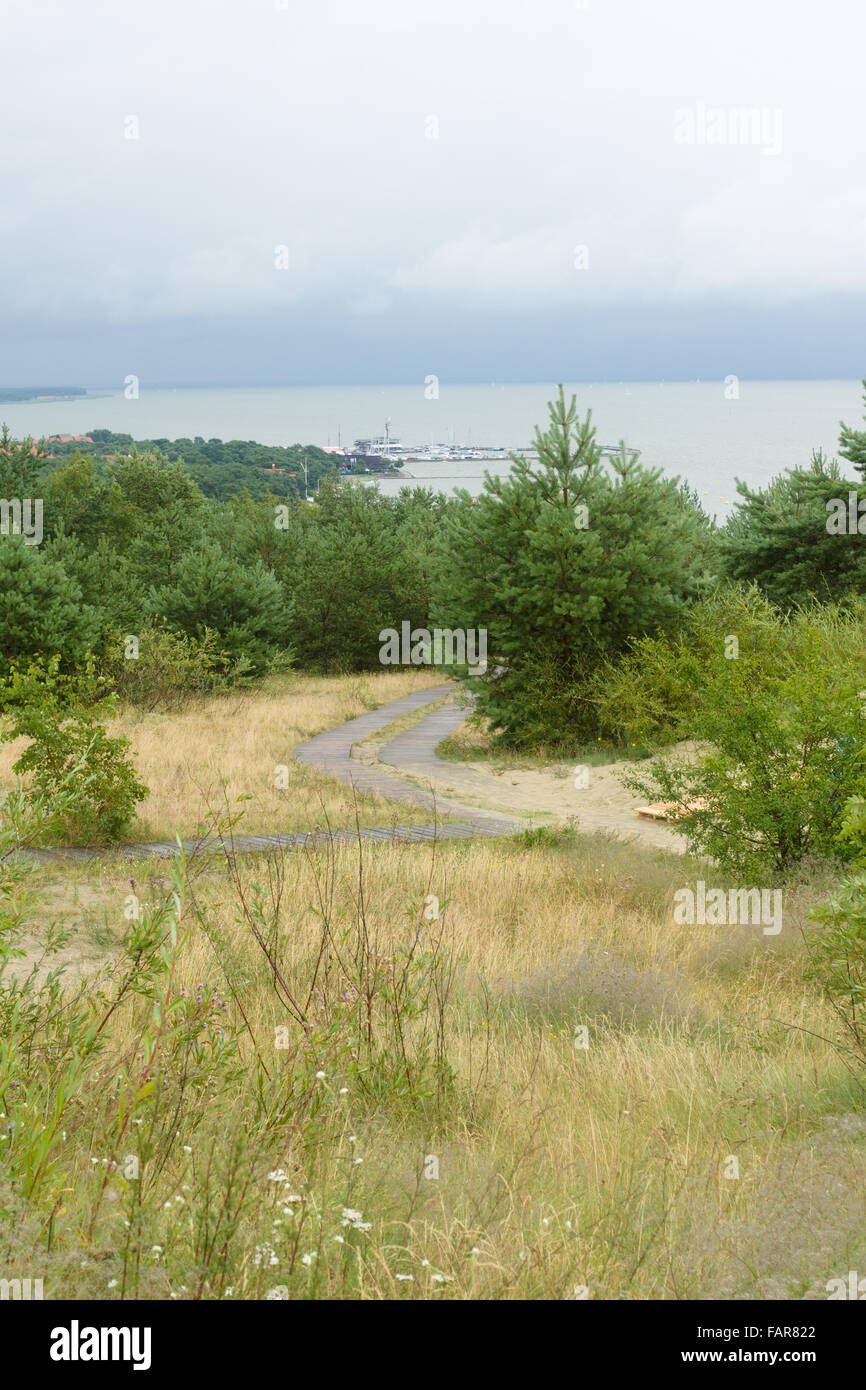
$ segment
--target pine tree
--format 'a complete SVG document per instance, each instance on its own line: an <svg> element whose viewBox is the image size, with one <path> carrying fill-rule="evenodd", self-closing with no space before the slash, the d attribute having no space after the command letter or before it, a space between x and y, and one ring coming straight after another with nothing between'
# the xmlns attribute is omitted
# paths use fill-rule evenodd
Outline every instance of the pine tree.
<svg viewBox="0 0 866 1390"><path fill-rule="evenodd" d="M848 493L856 490L856 483L842 477L836 460L828 461L821 451L815 451L809 468L789 469L763 489L751 489L738 479L737 488L741 498L720 539L719 549L724 573L731 579L756 583L768 598L783 608L791 608L813 597L823 601L842 598L847 594L866 592L866 535L828 532L828 503L837 499L844 503L847 523Z"/></svg>
<svg viewBox="0 0 866 1390"><path fill-rule="evenodd" d="M0 674L7 675L12 663L21 664L35 657L59 655L65 668L80 664L98 638L99 614L82 603L81 589L60 563L44 555L21 536L9 535L0 538Z"/></svg>
<svg viewBox="0 0 866 1390"><path fill-rule="evenodd" d="M234 659L245 657L252 672L260 675L278 656L285 662L290 657L286 644L289 614L283 590L277 579L259 562L246 568L222 552L214 542L204 541L180 560L171 583L151 588L144 605L145 616L165 619L170 625L192 637L202 639L208 631L217 634L222 652Z"/></svg>
<svg viewBox="0 0 866 1390"><path fill-rule="evenodd" d="M840 434L839 451L843 458L853 463L862 477L866 477L866 431L853 429L842 422L840 426ZM866 379L862 380L864 407L866 407Z"/></svg>
<svg viewBox="0 0 866 1390"><path fill-rule="evenodd" d="M489 718L502 741L516 745L573 743L589 736L597 728L588 686L600 658L623 650L630 636L674 625L684 605L708 582L712 525L677 480L663 480L660 470L647 470L624 449L606 468L589 413L579 419L575 396L567 406L562 386L550 405L548 430L535 432L538 467L515 455L510 477L487 476L481 497L459 492L457 505L445 516L434 595L434 621L441 627L487 629L488 670L469 684L478 695L479 712Z"/></svg>

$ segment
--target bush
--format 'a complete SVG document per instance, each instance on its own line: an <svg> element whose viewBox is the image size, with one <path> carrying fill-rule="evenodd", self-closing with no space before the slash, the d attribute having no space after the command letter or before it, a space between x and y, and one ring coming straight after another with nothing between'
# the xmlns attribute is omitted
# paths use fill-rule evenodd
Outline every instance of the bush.
<svg viewBox="0 0 866 1390"><path fill-rule="evenodd" d="M866 1065L866 797L851 797L847 803L839 839L857 852L857 862L849 875L823 905L811 914L821 928L810 941L811 957L807 975L819 983L840 1021L846 1050L852 1052L861 1066Z"/></svg>
<svg viewBox="0 0 866 1390"><path fill-rule="evenodd" d="M606 661L593 678L593 696L601 729L618 745L645 744L663 746L692 735L706 672L724 650L726 637L736 635L739 644L757 652L771 642L779 623L779 612L755 585L748 588L738 586L724 587L692 606L675 632L664 636L659 631L631 640L627 654L618 661Z"/></svg>
<svg viewBox="0 0 866 1390"><path fill-rule="evenodd" d="M148 795L128 758L129 740L109 737L99 721L113 713L114 703L103 678L97 675L90 657L82 674L73 677L60 674L58 657L45 662L36 661L22 671L15 669L0 685L0 708L4 711L2 743L24 736L31 741L12 768L18 774L30 774L30 788L53 810L48 822L52 831L87 843L118 840L133 818L136 804Z"/></svg>
<svg viewBox="0 0 866 1390"><path fill-rule="evenodd" d="M131 656L128 637L115 633L107 641L102 670L114 691L126 702L146 711L180 709L193 701L244 682L251 668L249 661L243 658L233 660L220 650L217 635L206 628L201 639L174 631L155 621L137 633L137 655Z"/></svg>
<svg viewBox="0 0 866 1390"><path fill-rule="evenodd" d="M646 673L650 696L658 691L660 675L667 671L680 686L690 732L701 746L692 759L655 759L645 772L625 775L625 784L649 799L676 803L681 815L675 827L695 852L709 854L721 865L742 872L779 872L810 856L838 856L838 832L846 799L866 787L866 718L863 700L866 673L860 621L835 608L800 610L788 616L777 613L758 596L749 596L741 627L691 649L680 639L656 638L641 645L632 671L634 695L639 694L641 673ZM731 637L738 637L739 654L729 655Z"/></svg>

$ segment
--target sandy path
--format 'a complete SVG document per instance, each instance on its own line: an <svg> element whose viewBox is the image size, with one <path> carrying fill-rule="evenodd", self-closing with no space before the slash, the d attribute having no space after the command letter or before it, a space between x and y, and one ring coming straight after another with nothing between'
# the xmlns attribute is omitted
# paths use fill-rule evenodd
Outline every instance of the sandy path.
<svg viewBox="0 0 866 1390"><path fill-rule="evenodd" d="M565 777L552 770L493 770L484 762L455 763L437 757L436 746L461 726L469 711L451 702L385 744L378 751L379 763L399 770L402 775L436 797L440 806L468 817L468 811L518 816L525 825L531 821L562 824L575 817L580 831L607 831L666 849L684 852L684 840L660 823L637 817L636 810L642 800L623 788L616 775L630 765L625 761L588 769L588 786L576 786L573 767Z"/></svg>

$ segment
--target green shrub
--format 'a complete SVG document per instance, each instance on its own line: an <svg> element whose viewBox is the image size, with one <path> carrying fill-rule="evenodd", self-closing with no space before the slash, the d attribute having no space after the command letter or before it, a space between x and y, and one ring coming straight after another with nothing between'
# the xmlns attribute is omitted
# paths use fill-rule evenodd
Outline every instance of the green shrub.
<svg viewBox="0 0 866 1390"><path fill-rule="evenodd" d="M834 608L799 610L788 616L778 613L756 595L749 595L738 624L708 640L707 632L691 650L682 639L659 638L641 644L632 673L636 695L644 671L652 699L667 669L672 686L680 685L686 718L670 720L677 734L688 732L698 741L698 749L690 758L655 758L645 771L626 774L624 784L649 799L676 803L681 813L676 826L694 852L707 854L737 872L779 872L810 856L838 856L838 832L846 799L866 788L866 720L862 695L866 681L861 629L857 618ZM734 657L730 639L736 637L740 647Z"/></svg>
<svg viewBox="0 0 866 1390"><path fill-rule="evenodd" d="M49 820L52 831L86 843L118 840L133 818L136 804L147 796L147 790L128 758L129 739L109 737L100 721L113 714L114 698L107 690L105 679L97 675L92 658L88 658L83 672L73 677L59 672L59 658L53 657L48 662L34 661L24 671L16 669L0 684L0 709L4 710L0 741L7 742L22 736L31 740L12 768L18 775L30 775L29 788L53 807ZM75 796L71 806L65 796L70 792Z"/></svg>
<svg viewBox="0 0 866 1390"><path fill-rule="evenodd" d="M124 635L113 633L107 641L102 670L114 691L125 701L143 710L173 710L181 708L193 701L244 682L250 672L250 663L244 658L233 660L220 649L217 635L207 628L201 638L172 630L154 620L136 634ZM137 639L134 646L130 641L131 635Z"/></svg>
<svg viewBox="0 0 866 1390"><path fill-rule="evenodd" d="M861 1066L866 1065L866 797L851 797L847 803L839 839L857 852L857 861L851 872L828 898L812 915L821 928L810 940L811 959L806 975L819 983L839 1019L845 1048L854 1055Z"/></svg>

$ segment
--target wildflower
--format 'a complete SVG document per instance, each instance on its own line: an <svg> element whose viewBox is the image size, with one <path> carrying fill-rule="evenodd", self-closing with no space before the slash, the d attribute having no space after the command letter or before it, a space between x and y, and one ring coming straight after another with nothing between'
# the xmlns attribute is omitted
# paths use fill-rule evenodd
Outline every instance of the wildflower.
<svg viewBox="0 0 866 1390"><path fill-rule="evenodd" d="M414 1281L414 1276L410 1274L398 1274L395 1276L398 1281Z"/></svg>
<svg viewBox="0 0 866 1390"><path fill-rule="evenodd" d="M119 1281L116 1278L108 1281L107 1288L111 1289L118 1286Z"/></svg>
<svg viewBox="0 0 866 1390"><path fill-rule="evenodd" d="M281 1168L268 1173L268 1181L286 1181L287 1176Z"/></svg>
<svg viewBox="0 0 866 1390"><path fill-rule="evenodd" d="M322 1080L326 1079L326 1073L323 1071L318 1071L316 1074L316 1080Z"/></svg>
<svg viewBox="0 0 866 1390"><path fill-rule="evenodd" d="M304 1253L301 1259L302 1264L308 1267L311 1266L313 1259L317 1253L316 1251Z"/></svg>

